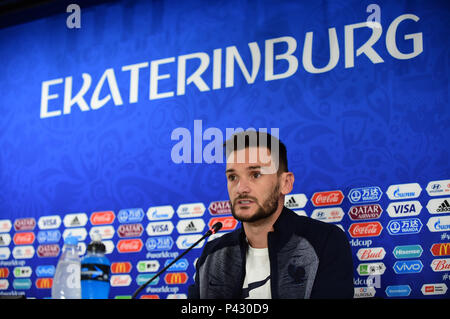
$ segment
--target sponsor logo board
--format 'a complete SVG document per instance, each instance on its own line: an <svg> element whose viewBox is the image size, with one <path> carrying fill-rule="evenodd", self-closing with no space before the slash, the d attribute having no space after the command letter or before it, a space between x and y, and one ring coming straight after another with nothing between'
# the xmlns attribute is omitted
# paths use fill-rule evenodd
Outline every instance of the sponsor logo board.
<svg viewBox="0 0 450 319"><path fill-rule="evenodd" d="M421 193L422 189L418 183L409 183L407 184L402 184L392 185L387 189L386 193L389 198L389 199L394 200L407 199L411 199L419 197L420 193Z"/></svg>
<svg viewBox="0 0 450 319"><path fill-rule="evenodd" d="M396 246L393 251L393 255L394 255L396 259L398 259L419 258L422 254L423 250L421 246L422 245L405 245L401 246Z"/></svg>
<svg viewBox="0 0 450 319"><path fill-rule="evenodd" d="M335 190L333 191L317 192L313 194L311 201L312 201L313 205L317 207L320 206L336 206L341 204L344 198L344 197L343 193L339 190Z"/></svg>
<svg viewBox="0 0 450 319"><path fill-rule="evenodd" d="M308 200L305 194L301 193L297 194L289 194L285 196L285 201L284 206L288 208L293 210L296 209L300 209L304 208Z"/></svg>
<svg viewBox="0 0 450 319"><path fill-rule="evenodd" d="M357 223L351 224L351 225L348 231L350 233L351 237L357 238L362 237L375 237L380 235L382 231L383 228L380 222L366 222L364 223Z"/></svg>
<svg viewBox="0 0 450 319"><path fill-rule="evenodd" d="M390 203L387 209L389 216L393 218L402 217L415 216L419 215L422 209L422 206L419 201L404 201L400 202L396 202Z"/></svg>
<svg viewBox="0 0 450 319"><path fill-rule="evenodd" d="M401 235L416 234L420 232L422 228L423 225L419 218L411 218L410 219L394 220L392 220L388 223L387 228L389 234L394 235Z"/></svg>
<svg viewBox="0 0 450 319"><path fill-rule="evenodd" d="M373 186L371 187L367 187L357 188L351 189L348 195L348 197L351 203L356 204L363 203L376 202L380 200L382 196L383 192L381 190L378 186Z"/></svg>

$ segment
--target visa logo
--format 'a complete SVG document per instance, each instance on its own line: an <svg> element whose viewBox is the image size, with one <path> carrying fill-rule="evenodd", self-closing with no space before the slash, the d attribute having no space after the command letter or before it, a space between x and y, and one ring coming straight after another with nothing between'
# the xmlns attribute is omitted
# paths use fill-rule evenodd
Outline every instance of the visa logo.
<svg viewBox="0 0 450 319"><path fill-rule="evenodd" d="M396 274L402 274L419 273L421 272L423 268L423 263L419 260L409 260L407 261L398 261L394 264L393 268Z"/></svg>
<svg viewBox="0 0 450 319"><path fill-rule="evenodd" d="M149 236L158 235L167 235L171 234L174 228L173 223L169 221L166 221L162 222L155 222L149 223L146 229L147 233Z"/></svg>
<svg viewBox="0 0 450 319"><path fill-rule="evenodd" d="M387 211L390 217L394 217L413 216L419 215L422 209L422 206L419 201L407 201L405 202L398 202L389 204Z"/></svg>
<svg viewBox="0 0 450 319"><path fill-rule="evenodd" d="M415 205L403 205L395 207L394 208L395 212L398 214L406 213L411 212L416 212Z"/></svg>

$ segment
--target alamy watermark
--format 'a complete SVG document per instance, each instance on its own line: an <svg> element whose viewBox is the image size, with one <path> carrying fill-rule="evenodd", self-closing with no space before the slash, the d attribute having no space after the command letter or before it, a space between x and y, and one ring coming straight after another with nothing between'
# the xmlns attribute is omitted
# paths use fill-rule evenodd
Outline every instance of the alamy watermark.
<svg viewBox="0 0 450 319"><path fill-rule="evenodd" d="M269 132L267 128L260 128L257 130L251 127L245 130L242 128L225 128L225 135L220 128L210 127L203 131L203 120L194 120L193 133L188 129L183 127L179 127L173 130L171 134L171 140L178 142L172 147L171 154L171 158L174 163L218 163L231 162L242 163L246 162L267 164L272 160L272 167L278 171L279 143L279 128L270 128ZM240 149L256 147L255 152L248 152L248 159L243 152L237 154L232 152ZM267 137L268 132L273 138L268 141ZM270 154L269 154L267 145L269 141L270 145ZM204 146L203 142L208 142ZM227 142L225 147L223 142ZM260 138L258 140L258 133Z"/></svg>

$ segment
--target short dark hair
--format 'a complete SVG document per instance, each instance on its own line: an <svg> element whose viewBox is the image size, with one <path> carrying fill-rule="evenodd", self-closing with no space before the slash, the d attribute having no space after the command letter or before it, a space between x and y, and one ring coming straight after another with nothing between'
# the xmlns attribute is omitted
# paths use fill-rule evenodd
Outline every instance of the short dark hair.
<svg viewBox="0 0 450 319"><path fill-rule="evenodd" d="M246 148L253 147L265 147L273 154L272 150L278 146L278 169L277 173L288 172L287 150L285 145L277 138L268 133L264 132L251 130L235 133L222 145L225 149L227 159L231 152Z"/></svg>

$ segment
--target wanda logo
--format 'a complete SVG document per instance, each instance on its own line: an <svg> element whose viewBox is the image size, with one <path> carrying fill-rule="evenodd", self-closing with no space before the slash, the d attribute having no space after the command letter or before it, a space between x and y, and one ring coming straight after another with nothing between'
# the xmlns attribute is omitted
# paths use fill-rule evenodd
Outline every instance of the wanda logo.
<svg viewBox="0 0 450 319"><path fill-rule="evenodd" d="M98 212L95 212L91 214L90 219L92 225L99 225L112 224L115 218L115 215L113 211L102 211Z"/></svg>
<svg viewBox="0 0 450 319"><path fill-rule="evenodd" d="M132 253L141 251L141 250L143 246L143 242L139 239L128 239L126 240L120 240L117 245L117 248L120 253Z"/></svg>
<svg viewBox="0 0 450 319"><path fill-rule="evenodd" d="M351 225L348 231L352 237L375 237L380 235L383 228L381 224L378 222L368 222L364 223L355 223Z"/></svg>
<svg viewBox="0 0 450 319"><path fill-rule="evenodd" d="M339 190L338 190L333 191L319 192L313 194L312 201L313 205L317 207L318 206L328 206L339 205L343 202L344 197L343 193Z"/></svg>

